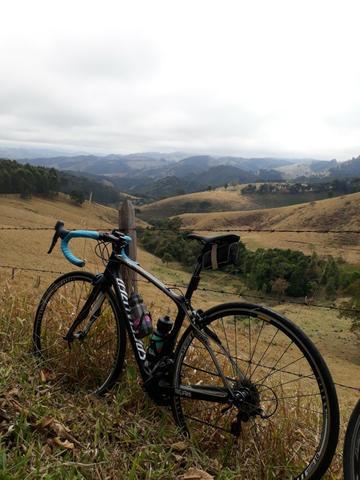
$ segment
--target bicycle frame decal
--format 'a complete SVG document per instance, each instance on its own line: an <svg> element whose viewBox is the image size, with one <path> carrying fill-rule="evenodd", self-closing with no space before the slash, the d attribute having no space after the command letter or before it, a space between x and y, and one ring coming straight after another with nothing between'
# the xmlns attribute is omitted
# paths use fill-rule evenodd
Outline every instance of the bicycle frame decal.
<svg viewBox="0 0 360 480"><path fill-rule="evenodd" d="M129 306L128 297L125 284L121 278L117 277L116 279L116 283L118 287L123 306L126 313L127 318L130 329L133 335L137 352L141 361L145 361L146 357L146 352L143 344L141 340L136 337L135 331L133 327L130 308Z"/></svg>

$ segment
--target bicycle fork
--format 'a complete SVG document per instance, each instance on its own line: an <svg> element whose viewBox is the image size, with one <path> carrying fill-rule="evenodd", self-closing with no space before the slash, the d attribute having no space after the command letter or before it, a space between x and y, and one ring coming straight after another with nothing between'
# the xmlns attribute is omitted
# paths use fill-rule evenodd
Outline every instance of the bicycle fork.
<svg viewBox="0 0 360 480"><path fill-rule="evenodd" d="M68 342L69 346L74 339L82 340L86 337L90 330L92 326L100 315L102 306L105 299L105 293L102 288L103 280L102 276L95 280L94 287L81 310L73 322L69 329L67 333L63 338ZM84 328L78 332L74 332L78 327L88 316L90 318Z"/></svg>

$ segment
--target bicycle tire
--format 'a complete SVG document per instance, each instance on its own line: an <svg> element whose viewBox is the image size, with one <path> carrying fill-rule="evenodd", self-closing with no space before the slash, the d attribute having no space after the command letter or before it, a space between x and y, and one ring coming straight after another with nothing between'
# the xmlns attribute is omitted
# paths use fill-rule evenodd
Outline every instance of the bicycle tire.
<svg viewBox="0 0 360 480"><path fill-rule="evenodd" d="M87 297L85 293L83 295L84 285L88 286L90 291L96 275L88 272L70 272L59 277L51 284L43 295L38 306L34 321L33 342L35 354L40 358L43 365L53 371L55 375L69 376L69 371L76 369L77 374L70 376L74 384L78 384L96 394L101 395L108 391L116 382L123 367L126 349L126 329L118 311L114 294L110 289L106 293L106 306L102 305L100 315L91 327L88 336L80 343L76 339L70 346L63 338L82 305L80 305L80 299L84 301ZM93 350L86 351L87 342L92 342L99 347L104 345L109 349L106 342L99 346L100 336L105 334L113 339L112 350L108 356L112 358L110 366L98 361L94 366L95 357L89 357L97 352ZM46 345L46 327L48 320L52 322L52 315L60 317L58 324L53 326L59 329L61 324L62 331L55 335L59 343L50 346ZM68 296L79 289L82 284L78 298L75 312L72 302L67 299L66 295L62 295L62 288L68 287ZM109 321L114 331L107 332ZM66 309L66 314L60 316L61 308ZM76 352L73 351L75 342L78 348ZM86 363L81 359L86 355ZM56 357L53 352L56 347ZM66 307L68 302L71 307ZM103 323L99 322L104 318ZM68 353L69 360L66 359ZM100 372L101 368L105 369Z"/></svg>
<svg viewBox="0 0 360 480"><path fill-rule="evenodd" d="M344 480L360 480L360 400L358 400L349 420L345 436L343 455L343 460Z"/></svg>
<svg viewBox="0 0 360 480"><path fill-rule="evenodd" d="M301 466L301 471L295 471L295 467L287 467L294 469L289 473L285 471L284 466L278 467L271 472L271 465L257 466L256 461L252 462L250 458L251 448L245 458L240 457L240 462L236 468L241 468L241 462L246 463L259 470L250 472L242 471L241 478L291 478L301 480L322 478L330 465L336 449L339 432L339 410L336 391L329 371L322 357L312 342L294 323L283 316L265 307L246 303L226 303L214 307L204 313L204 323L201 328L204 332L204 327L211 328L218 336L220 331L215 329L214 322L221 319L224 328L224 318L234 317L233 325L229 320L224 329L226 341L231 343L230 330L238 328L245 329L245 324L236 327L237 323L247 317L255 320L259 332L259 336L264 335L260 329L268 326L273 326L294 344L303 354L303 358L310 367L313 377L303 375L308 382L319 386L320 393L316 393L319 397L315 397L315 392L312 396L300 392L297 398L309 396L314 405L316 399L322 406L321 412L316 412L318 417L323 419L323 423L319 445L310 456L305 466ZM177 424L183 433L188 435L192 433L199 434L200 429L209 427L220 432L216 437L214 433L212 448L222 448L220 443L224 437L222 420L225 414L221 417L213 402L208 409L201 404L196 412L208 419L214 417L215 424L193 416L188 413L196 401L188 398L181 391L182 381L184 385L191 380L191 385L203 385L208 388L206 381L211 378L214 383L219 382L218 376L213 369L207 370L198 362L203 362L206 355L203 351L199 354L192 342L198 341L194 328L191 324L183 335L178 344L175 355L173 382L172 413ZM235 353L236 364L241 361L248 366L246 372L249 377L248 368L253 369L253 375L258 368L265 369L267 377L280 374L284 377L298 374L289 372L290 368L287 364L284 373L278 369L261 364L266 360L256 359L250 348L248 362L241 358L239 353ZM269 422L270 427L265 427L262 432L266 441L267 437L273 433L274 441L268 441L269 450L276 449L277 442L281 444L281 438L275 437L276 432L270 417ZM296 426L297 418L284 409L284 418L274 417L282 425L287 423ZM254 435L252 429L256 432L261 431L260 423L251 419L245 425L248 434ZM256 433L252 444L255 448L265 445ZM210 441L210 437L204 436L200 443L203 449ZM287 390L286 383L290 384L291 380L279 387L283 393ZM235 368L232 362L227 361L228 371ZM189 426L191 422L197 425L191 433ZM306 415L312 418L316 415L309 410ZM258 338L254 349L264 341ZM284 465L290 464L284 452ZM284 395L280 402L286 403L284 399L292 397ZM229 376L229 380L236 384L236 380ZM196 365L190 365L193 357ZM276 451L270 454L276 457ZM288 448L294 447L288 443ZM289 404L293 400L286 400ZM277 411L272 415L279 415ZM243 442L240 447L245 448ZM233 451L237 453L237 446ZM257 453L261 462L261 455ZM284 435L285 449L286 444ZM302 377L299 382L303 381Z"/></svg>

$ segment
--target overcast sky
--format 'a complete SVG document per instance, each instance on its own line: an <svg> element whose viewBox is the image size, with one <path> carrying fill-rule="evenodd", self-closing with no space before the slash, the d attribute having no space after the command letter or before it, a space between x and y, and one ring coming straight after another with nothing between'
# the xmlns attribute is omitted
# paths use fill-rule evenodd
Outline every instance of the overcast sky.
<svg viewBox="0 0 360 480"><path fill-rule="evenodd" d="M82 1L1 0L0 7L0 141L15 145L40 145L92 152L119 153L146 151L180 151L255 156L265 155L346 159L360 154L360 2L344 0L246 0L148 0Z"/></svg>

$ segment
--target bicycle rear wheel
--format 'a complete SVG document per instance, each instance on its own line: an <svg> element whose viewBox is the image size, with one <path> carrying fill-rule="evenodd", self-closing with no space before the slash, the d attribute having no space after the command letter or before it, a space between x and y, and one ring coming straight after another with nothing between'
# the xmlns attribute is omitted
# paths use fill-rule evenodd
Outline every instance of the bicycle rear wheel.
<svg viewBox="0 0 360 480"><path fill-rule="evenodd" d="M120 320L114 296L111 291L106 291L100 306L96 312L90 310L88 317L83 320L75 331L81 331L90 325L87 335L82 338L75 338L70 344L64 338L73 322L81 310L93 288L95 275L85 272L71 272L60 277L48 288L41 300L36 313L33 334L33 340L36 354L41 358L43 367L50 370L58 378L98 394L104 393L113 386L123 366L126 346L126 336L125 327Z"/></svg>
<svg viewBox="0 0 360 480"><path fill-rule="evenodd" d="M339 427L339 412L336 392L329 372L321 356L312 343L299 328L286 318L266 308L249 304L235 303L220 305L205 312L203 325L198 329L190 326L181 339L176 351L173 382L174 392L172 407L175 420L184 432L191 435L193 441L203 450L207 449L209 456L216 456L240 479L321 479L332 461L337 443Z"/></svg>
<svg viewBox="0 0 360 480"><path fill-rule="evenodd" d="M344 480L360 480L360 399L354 409L350 418L345 437L343 457L344 475Z"/></svg>

